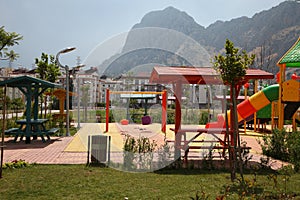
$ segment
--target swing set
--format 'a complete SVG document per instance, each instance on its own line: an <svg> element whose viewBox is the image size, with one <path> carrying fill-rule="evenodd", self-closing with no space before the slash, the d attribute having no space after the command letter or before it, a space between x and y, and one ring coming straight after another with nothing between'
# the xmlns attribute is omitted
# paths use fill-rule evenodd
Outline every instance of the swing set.
<svg viewBox="0 0 300 200"><path fill-rule="evenodd" d="M119 94L138 95L148 95L152 94L157 95L161 95L162 97L162 113L161 120L162 118L161 125L161 131L165 133L166 131L167 113L167 91L165 90L161 91L163 92L149 91L111 91L108 89L106 89L106 128L105 132L108 132L109 130L109 111L110 107L109 105L110 99L110 95L113 94Z"/></svg>

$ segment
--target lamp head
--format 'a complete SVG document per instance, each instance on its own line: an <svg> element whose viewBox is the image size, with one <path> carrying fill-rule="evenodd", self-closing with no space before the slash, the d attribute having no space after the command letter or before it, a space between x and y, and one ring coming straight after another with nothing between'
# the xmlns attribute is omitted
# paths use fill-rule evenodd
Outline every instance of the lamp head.
<svg viewBox="0 0 300 200"><path fill-rule="evenodd" d="M59 52L60 54L63 53L67 53L76 49L75 47L69 47L67 48L66 48L62 50Z"/></svg>
<svg viewBox="0 0 300 200"><path fill-rule="evenodd" d="M76 49L75 47L69 47L67 48L66 48L60 51L56 54L56 62L58 65L59 66L65 68L64 65L63 67L59 61L59 57L61 53L62 54L67 53Z"/></svg>

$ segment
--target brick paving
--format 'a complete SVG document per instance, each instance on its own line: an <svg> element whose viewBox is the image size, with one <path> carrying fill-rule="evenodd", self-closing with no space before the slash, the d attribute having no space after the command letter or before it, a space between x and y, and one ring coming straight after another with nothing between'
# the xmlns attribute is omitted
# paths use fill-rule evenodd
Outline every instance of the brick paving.
<svg viewBox="0 0 300 200"><path fill-rule="evenodd" d="M73 140L74 136L69 137L52 137L51 140L44 143L39 139L31 141L31 143L26 145L24 141L14 143L12 138L5 138L4 163L22 159L29 163L48 164L83 164L87 163L87 151L70 151L66 150L69 145ZM262 157L260 145L258 143L258 136L254 136L249 134L243 134L241 137L242 141L246 141L248 146L252 147L251 152L254 161L260 162L260 158ZM117 159L118 161L122 156L122 152L120 152L119 147L113 150L111 154L111 159L113 160ZM278 169L287 164L283 162L275 160L271 160L273 170L274 169ZM85 134L87 135L91 133L91 127L95 128L95 124L86 124L81 128L81 132L87 130ZM118 134L120 137L112 137L122 141L121 132L116 133L115 129L113 132L107 133L111 135ZM161 140L156 133L152 139ZM144 132L148 135L150 133ZM140 131L138 131L138 132L140 136Z"/></svg>
<svg viewBox="0 0 300 200"><path fill-rule="evenodd" d="M14 143L12 138L6 138L4 154L4 162L10 162L14 160L18 160L22 159L29 163L48 164L83 164L87 162L87 152L68 152L64 151L68 144L72 141L73 137L54 137L50 139L52 140L44 143L40 140L35 140L28 144L23 141Z"/></svg>

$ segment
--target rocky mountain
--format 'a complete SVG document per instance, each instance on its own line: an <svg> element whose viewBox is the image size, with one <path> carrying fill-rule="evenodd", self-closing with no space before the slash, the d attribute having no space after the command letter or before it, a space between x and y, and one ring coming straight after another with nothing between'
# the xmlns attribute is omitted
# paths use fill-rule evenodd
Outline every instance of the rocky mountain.
<svg viewBox="0 0 300 200"><path fill-rule="evenodd" d="M255 14L252 18L244 17L237 18L229 21L217 21L206 28L196 23L194 19L186 13L170 7L160 11L154 11L147 14L142 18L141 22L133 26L132 30L128 34L126 42L121 53L106 61L102 64L106 68L105 75L115 76L133 70L133 72L135 67L148 66L145 70L150 70L149 65L161 65L176 66L181 65L206 66L210 66L211 57L221 52L227 38L234 42L235 46L244 49L250 53L256 54L257 61L253 67L257 67L275 73L278 69L275 65L281 56L287 51L300 35L300 3L297 1L286 1L266 11Z"/></svg>

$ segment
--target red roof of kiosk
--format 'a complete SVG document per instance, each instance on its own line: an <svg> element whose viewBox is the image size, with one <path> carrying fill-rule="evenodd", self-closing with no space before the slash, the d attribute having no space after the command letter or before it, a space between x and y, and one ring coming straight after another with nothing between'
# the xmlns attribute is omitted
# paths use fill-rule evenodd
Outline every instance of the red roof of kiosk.
<svg viewBox="0 0 300 200"><path fill-rule="evenodd" d="M209 67L181 67L167 66L169 67L163 66L155 66L151 74L150 81L152 83L159 83L164 84L177 82L179 81L184 84L223 84L219 76L213 68ZM274 79L274 74L258 69L248 69L245 78L243 82L245 83L252 79Z"/></svg>

